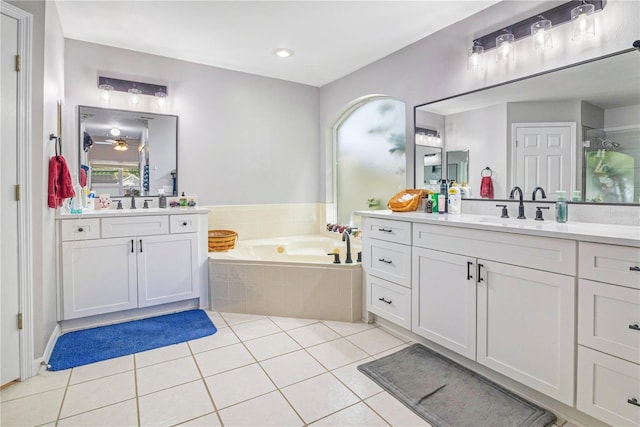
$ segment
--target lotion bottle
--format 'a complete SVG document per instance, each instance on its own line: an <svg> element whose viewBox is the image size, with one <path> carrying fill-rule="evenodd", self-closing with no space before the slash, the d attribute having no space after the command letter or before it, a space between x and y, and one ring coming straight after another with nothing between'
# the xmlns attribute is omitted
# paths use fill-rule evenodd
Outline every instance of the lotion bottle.
<svg viewBox="0 0 640 427"><path fill-rule="evenodd" d="M448 212L451 214L457 215L461 213L461 195L460 188L458 188L454 181L448 191L448 199L449 207Z"/></svg>

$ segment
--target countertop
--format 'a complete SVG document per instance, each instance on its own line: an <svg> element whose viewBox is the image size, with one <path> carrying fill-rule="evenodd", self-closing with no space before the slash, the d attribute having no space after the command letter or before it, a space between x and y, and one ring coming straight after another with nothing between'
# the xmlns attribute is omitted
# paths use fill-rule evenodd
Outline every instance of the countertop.
<svg viewBox="0 0 640 427"><path fill-rule="evenodd" d="M133 216L156 215L172 215L195 214L209 214L209 208L195 207L186 207L182 208L153 208L123 209L102 209L90 212L84 212L80 214L63 213L58 212L55 219L67 219L90 218L124 217Z"/></svg>
<svg viewBox="0 0 640 427"><path fill-rule="evenodd" d="M417 211L411 212L393 212L389 210L378 210L374 211L359 211L355 214L366 217L457 227L539 236L590 242L640 247L640 227L634 226L579 222L558 223L553 220L537 221L532 219L520 220L513 218L503 219L498 216L493 216L462 214L458 215L446 214L430 214Z"/></svg>

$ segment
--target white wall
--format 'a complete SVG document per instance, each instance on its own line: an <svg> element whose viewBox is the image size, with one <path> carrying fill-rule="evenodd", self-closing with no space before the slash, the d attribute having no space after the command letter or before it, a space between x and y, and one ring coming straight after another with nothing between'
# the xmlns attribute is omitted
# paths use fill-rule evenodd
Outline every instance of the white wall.
<svg viewBox="0 0 640 427"><path fill-rule="evenodd" d="M603 127L607 128L631 126L640 126L640 104L630 106L608 109L604 111L604 122Z"/></svg>
<svg viewBox="0 0 640 427"><path fill-rule="evenodd" d="M112 77L126 75L132 80L153 82L164 81L168 84L170 108L167 113L179 115L178 191L198 196L200 205L280 203L308 203L320 201L318 181L320 149L318 145L318 89L310 86L100 45L67 39L65 45L66 114L65 125L69 143L78 147L77 105L97 105L98 98L97 81L99 74ZM73 154L73 168L77 170L77 147Z"/></svg>
<svg viewBox="0 0 640 427"><path fill-rule="evenodd" d="M595 15L598 35L595 39L579 44L570 42L570 25L563 25L553 29L554 49L543 57L519 53L515 66L511 69L499 68L495 61L488 61L485 73L479 76L466 71L466 55L473 39L555 6L559 2L505 0L481 12L436 33L340 79L322 87L320 91L320 120L322 145L330 142L330 129L335 121L337 112L351 100L373 93L382 93L405 102L407 106L407 136L413 134L413 113L410 107L512 79L555 68L629 48L637 36L637 29L640 25L640 2L634 1L613 0L607 1L604 10ZM331 166L324 163L320 184L328 202L333 198L331 187L326 186L325 179ZM407 150L407 187L413 186L414 159L411 150ZM519 51L527 52L529 39L516 42Z"/></svg>

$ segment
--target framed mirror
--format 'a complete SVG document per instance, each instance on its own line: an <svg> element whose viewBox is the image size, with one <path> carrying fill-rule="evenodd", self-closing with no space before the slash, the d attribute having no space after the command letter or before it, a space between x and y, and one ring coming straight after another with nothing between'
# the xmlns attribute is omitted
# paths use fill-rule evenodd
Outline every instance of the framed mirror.
<svg viewBox="0 0 640 427"><path fill-rule="evenodd" d="M556 190L564 190L577 201L604 203L640 203L640 53L632 48L584 62L416 106L413 113L416 126L429 127L440 132L445 150L451 152L468 149L468 180L473 196L478 197L482 170L491 168L496 199L506 199L512 187L517 185L522 187L528 200L535 186L542 185L552 200ZM424 183L421 148L416 145L416 188ZM555 131L557 126L564 127L563 134ZM541 148L533 154L527 150L534 147ZM562 148L560 152L550 152L553 147Z"/></svg>
<svg viewBox="0 0 640 427"><path fill-rule="evenodd" d="M178 116L110 109L85 106L79 106L80 182L98 194L109 194L113 196L122 196L131 194L143 196L156 196L161 192L168 196L177 195L177 180Z"/></svg>

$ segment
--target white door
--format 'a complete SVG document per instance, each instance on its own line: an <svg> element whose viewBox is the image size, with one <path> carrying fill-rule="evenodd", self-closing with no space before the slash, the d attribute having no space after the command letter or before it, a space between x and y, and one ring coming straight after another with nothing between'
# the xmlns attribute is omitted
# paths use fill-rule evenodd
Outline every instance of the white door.
<svg viewBox="0 0 640 427"><path fill-rule="evenodd" d="M18 206L15 195L15 186L18 182L17 157L17 73L15 69L15 57L18 52L18 21L2 13L1 18L0 97L1 103L0 170L0 261L0 287L1 292L0 319L1 329L0 334L1 344L0 386L20 377L20 339L17 321L19 311Z"/></svg>
<svg viewBox="0 0 640 427"><path fill-rule="evenodd" d="M515 138L514 186L519 186L529 195L536 187L541 186L547 192L547 196L555 196L557 190L565 190L569 198L576 186L575 159L575 149L576 127L575 123L517 123L512 125Z"/></svg>
<svg viewBox="0 0 640 427"><path fill-rule="evenodd" d="M413 271L412 275L413 309L412 331L468 358L475 359L476 351L476 301L475 260L464 256L413 247Z"/></svg>
<svg viewBox="0 0 640 427"><path fill-rule="evenodd" d="M199 285L197 267L197 233L192 233L139 237L137 239L138 291L138 304L142 307L178 301L199 296Z"/></svg>

